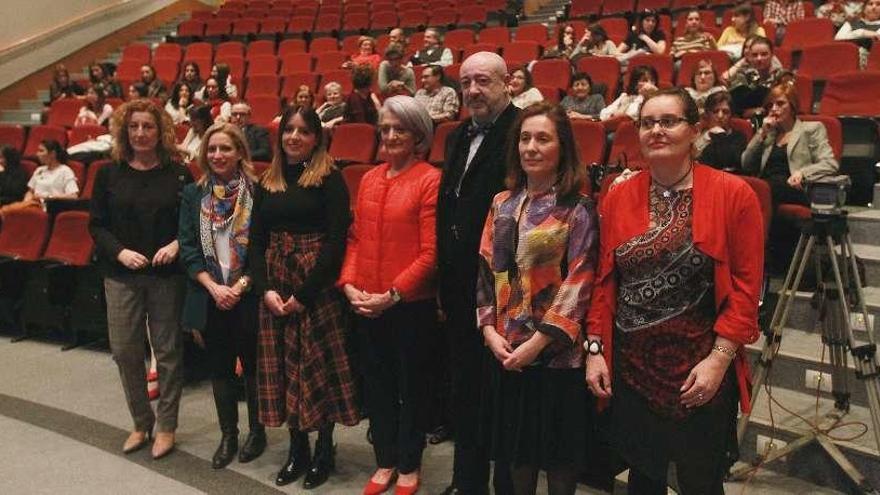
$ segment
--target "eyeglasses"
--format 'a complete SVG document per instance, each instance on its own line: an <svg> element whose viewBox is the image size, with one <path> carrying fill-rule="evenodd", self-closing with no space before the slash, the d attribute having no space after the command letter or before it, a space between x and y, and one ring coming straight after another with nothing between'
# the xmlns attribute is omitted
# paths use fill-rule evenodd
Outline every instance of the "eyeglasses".
<svg viewBox="0 0 880 495"><path fill-rule="evenodd" d="M401 128L403 127L384 125L380 125L378 129L381 135L389 135L393 131L395 135L407 135L411 133L410 129Z"/></svg>
<svg viewBox="0 0 880 495"><path fill-rule="evenodd" d="M661 129L668 130L678 126L681 123L689 121L683 117L665 116L658 119L648 117L640 119L638 122L638 127L644 131L652 130L656 124L660 125Z"/></svg>

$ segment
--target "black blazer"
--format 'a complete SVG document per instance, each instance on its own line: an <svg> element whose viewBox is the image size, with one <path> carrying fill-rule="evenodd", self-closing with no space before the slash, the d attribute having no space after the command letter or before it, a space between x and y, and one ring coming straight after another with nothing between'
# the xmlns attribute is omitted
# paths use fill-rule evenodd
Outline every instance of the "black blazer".
<svg viewBox="0 0 880 495"><path fill-rule="evenodd" d="M493 197L505 188L506 160L507 141L510 128L519 111L511 102L497 119L484 138L465 175L461 178L467 158L470 142L466 132L473 119L466 120L448 135L445 148L445 157L437 207L437 243L439 274L439 293L444 309L450 309L448 303L451 298L468 302L475 300L475 292L479 245L484 225ZM455 190L461 179L460 195L456 195Z"/></svg>
<svg viewBox="0 0 880 495"><path fill-rule="evenodd" d="M243 131L247 141L252 161L270 162L272 159L272 153L270 140L270 136L267 129L260 126L251 124L245 127Z"/></svg>

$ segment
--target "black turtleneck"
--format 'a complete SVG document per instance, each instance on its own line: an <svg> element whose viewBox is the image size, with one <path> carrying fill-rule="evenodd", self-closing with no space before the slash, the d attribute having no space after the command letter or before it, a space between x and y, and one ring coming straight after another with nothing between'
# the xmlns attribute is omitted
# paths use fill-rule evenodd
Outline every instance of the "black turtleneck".
<svg viewBox="0 0 880 495"><path fill-rule="evenodd" d="M344 256L347 231L351 221L348 191L340 172L335 169L325 178L320 186L305 188L296 183L304 170L302 163L286 166L284 175L287 187L284 192L269 192L262 186L256 188L249 250L255 289L260 293L273 289L268 278L265 255L272 232L286 232L294 234L307 234L322 233L326 235L315 266L301 286L293 291L293 295L304 305L309 306L321 290L336 283ZM286 298L291 294L280 294Z"/></svg>

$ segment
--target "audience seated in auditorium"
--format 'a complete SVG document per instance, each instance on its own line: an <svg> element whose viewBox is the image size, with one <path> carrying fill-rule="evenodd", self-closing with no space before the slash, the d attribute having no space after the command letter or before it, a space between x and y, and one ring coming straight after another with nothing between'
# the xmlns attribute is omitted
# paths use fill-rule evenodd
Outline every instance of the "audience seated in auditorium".
<svg viewBox="0 0 880 495"><path fill-rule="evenodd" d="M715 68L712 62L707 59L702 59L695 65L691 78L691 86L685 88L697 104L701 114L703 111L705 102L708 96L719 91L726 90L720 82Z"/></svg>
<svg viewBox="0 0 880 495"><path fill-rule="evenodd" d="M203 103L210 108L211 115L215 121L228 122L231 115L231 105L230 98L226 92L226 88L218 80L213 77L209 77L205 83L205 87Z"/></svg>
<svg viewBox="0 0 880 495"><path fill-rule="evenodd" d="M231 82L231 70L228 64L224 63L217 63L212 66L210 77L214 78L218 81L225 82L224 86L226 95L231 99L238 99L238 93L237 86ZM204 95L205 87L196 92L196 99L205 100ZM207 79L204 84L207 85Z"/></svg>
<svg viewBox="0 0 880 495"><path fill-rule="evenodd" d="M198 105L190 108L189 115L191 125L187 133L182 142L178 145L178 149L187 161L195 160L198 157L203 137L206 131L214 122L211 110L207 105Z"/></svg>
<svg viewBox="0 0 880 495"><path fill-rule="evenodd" d="M86 90L86 94L83 101L84 105L80 109L74 122L74 126L91 125L106 125L113 112L112 106L106 102L106 98L102 88L91 86Z"/></svg>
<svg viewBox="0 0 880 495"><path fill-rule="evenodd" d="M444 75L443 68L438 65L429 65L423 69L421 76L421 88L415 93L415 100L424 106L435 125L440 123L457 119L460 104L457 92L452 88L444 84Z"/></svg>
<svg viewBox="0 0 880 495"><path fill-rule="evenodd" d="M705 110L702 117L702 132L695 143L695 148L698 154L698 162L729 172L737 172L741 170L741 156L746 147L747 137L732 127L731 122L732 113L730 104L731 100L729 93L725 91L720 91L710 95L705 102Z"/></svg>
<svg viewBox="0 0 880 495"><path fill-rule="evenodd" d="M414 71L411 68L404 66L404 52L402 46L395 44L390 44L385 51L385 59L378 65L378 83L379 91L386 97L401 94L412 96L416 91Z"/></svg>
<svg viewBox="0 0 880 495"><path fill-rule="evenodd" d="M815 16L819 18L829 18L838 30L845 22L859 19L862 12L863 1L855 0L831 0L815 9Z"/></svg>
<svg viewBox="0 0 880 495"><path fill-rule="evenodd" d="M764 37L766 34L764 28L758 25L754 12L751 5L747 3L743 3L734 8L732 20L732 24L724 29L717 42L718 49L728 52L733 60L743 57L743 44L747 38L756 35Z"/></svg>
<svg viewBox="0 0 880 495"><path fill-rule="evenodd" d="M200 67L194 62L187 62L184 66L182 74L179 81L188 85L192 94L195 95L200 95L203 90L204 84L200 74Z"/></svg>
<svg viewBox="0 0 880 495"><path fill-rule="evenodd" d="M805 15L803 4L800 0L767 0L764 6L763 16L765 22L769 22L775 25L776 39L777 44L780 43L784 35L786 26L793 21L803 19Z"/></svg>
<svg viewBox="0 0 880 495"><path fill-rule="evenodd" d="M600 94L592 93L593 85L589 74L581 72L574 75L569 89L569 94L564 97L560 104L565 109L567 114L570 119L597 119L601 111L605 106L604 97Z"/></svg>
<svg viewBox="0 0 880 495"><path fill-rule="evenodd" d="M75 199L80 192L74 172L66 165L67 155L64 149L58 141L48 139L40 142L37 152L37 157L41 165L35 170L27 184L28 189L21 201L10 203L0 208L0 218L11 211L34 207L41 207L45 209L45 201L51 199Z"/></svg>
<svg viewBox="0 0 880 495"><path fill-rule="evenodd" d="M165 105L165 111L171 116L172 122L176 125L189 121L189 110L193 104L191 87L187 83L180 81L175 84L172 90L171 96Z"/></svg>
<svg viewBox="0 0 880 495"><path fill-rule="evenodd" d="M860 18L848 20L843 24L835 36L835 40L856 40L859 46L860 58L860 67L864 68L867 63L867 59L869 51L874 43L880 42L880 0L866 0L863 5L861 16Z"/></svg>
<svg viewBox="0 0 880 495"><path fill-rule="evenodd" d="M368 123L376 126L378 118L378 111L381 106L379 99L371 90L374 76L372 69L366 66L355 67L352 77L353 88L346 101L346 106L344 114L344 122L349 123Z"/></svg>
<svg viewBox="0 0 880 495"><path fill-rule="evenodd" d="M242 100L233 105L232 109L230 122L238 127L242 132L245 138L253 161L269 162L272 158L271 144L268 131L264 128L258 125L251 123L251 106Z"/></svg>
<svg viewBox="0 0 880 495"><path fill-rule="evenodd" d="M343 95L343 89L340 83L332 81L324 85L324 95L325 101L315 110L321 120L323 129L332 129L334 126L343 121L346 105Z"/></svg>
<svg viewBox="0 0 880 495"><path fill-rule="evenodd" d="M377 70L382 58L376 51L376 40L369 36L361 36L358 40L358 52L350 56L350 60L348 60L343 64L343 68L351 69L356 65L369 65L373 70Z"/></svg>
<svg viewBox="0 0 880 495"><path fill-rule="evenodd" d="M558 30L557 42L555 46L547 48L544 53L544 58L572 58L575 51L588 36L587 32L579 41L575 37L575 27L571 24L565 24L562 28Z"/></svg>
<svg viewBox="0 0 880 495"><path fill-rule="evenodd" d="M670 53L674 59L678 60L686 53L697 52L716 49L716 43L712 35L704 30L702 19L699 9L690 9L685 20L686 26L684 34L676 38L673 42Z"/></svg>
<svg viewBox="0 0 880 495"><path fill-rule="evenodd" d="M424 65L433 64L440 65L444 67L450 65L454 62L452 50L442 45L442 36L439 30L435 28L427 28L424 33L424 47L417 52L411 59L412 65Z"/></svg>
<svg viewBox="0 0 880 495"><path fill-rule="evenodd" d="M755 37L748 40L743 44L748 46L743 63L731 68L728 73L735 72L730 79L729 86L732 98L734 115L750 118L763 113L764 100L769 90L777 81L784 71L778 60L773 55L773 43L765 37Z"/></svg>
<svg viewBox="0 0 880 495"><path fill-rule="evenodd" d="M570 57L573 61L582 56L616 56L619 54L618 49L614 42L610 40L606 31L600 24L594 24L589 26Z"/></svg>
<svg viewBox="0 0 880 495"><path fill-rule="evenodd" d="M114 68L113 64L102 64L94 61L89 67L89 77L91 86L103 89L105 96L109 98L123 98L123 91L121 86L114 76Z"/></svg>
<svg viewBox="0 0 880 495"><path fill-rule="evenodd" d="M85 91L80 84L72 80L66 67L62 64L58 64L55 68L52 81L49 88L50 99L49 103L53 102L61 98L83 97Z"/></svg>
<svg viewBox="0 0 880 495"><path fill-rule="evenodd" d="M147 97L163 99L167 98L167 88L163 82L157 78L156 71L154 67L148 64L146 64L141 67L141 82L147 86Z"/></svg>
<svg viewBox="0 0 880 495"><path fill-rule="evenodd" d="M646 9L639 14L638 19L632 30L625 40L617 47L620 54L619 58L624 63L634 56L641 54L665 54L667 46L666 35L659 26L659 16L657 12L650 9Z"/></svg>
<svg viewBox="0 0 880 495"><path fill-rule="evenodd" d="M396 44L400 45L402 50L405 51L408 44L408 39L405 34L404 30L400 28L394 28L389 31L388 38L388 44Z"/></svg>
<svg viewBox="0 0 880 495"><path fill-rule="evenodd" d="M617 117L628 117L634 120L638 120L638 113L645 94L652 92L657 90L658 76L656 69L651 66L637 66L631 71L628 85L626 91L620 94L619 97L601 111L599 115L601 120L608 120Z"/></svg>
<svg viewBox="0 0 880 495"><path fill-rule="evenodd" d="M0 149L0 206L21 201L28 191L28 177L27 173L20 165L21 156L18 150L10 146L3 145Z"/></svg>
<svg viewBox="0 0 880 495"><path fill-rule="evenodd" d="M545 100L539 89L533 86L531 74L526 66L522 66L511 71L508 86L508 90L513 104L517 107L521 109L525 108L534 103Z"/></svg>

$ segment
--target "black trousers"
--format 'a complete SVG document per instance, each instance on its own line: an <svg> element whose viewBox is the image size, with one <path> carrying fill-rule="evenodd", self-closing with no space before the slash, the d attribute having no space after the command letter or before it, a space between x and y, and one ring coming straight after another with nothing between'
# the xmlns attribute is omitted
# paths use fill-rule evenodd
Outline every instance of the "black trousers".
<svg viewBox="0 0 880 495"><path fill-rule="evenodd" d="M379 468L397 468L400 473L407 474L419 469L424 448L430 395L430 360L432 332L436 332L436 306L433 300L397 304L375 319L358 317L356 333L358 337L366 403L368 407L374 452Z"/></svg>

